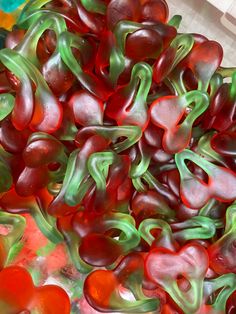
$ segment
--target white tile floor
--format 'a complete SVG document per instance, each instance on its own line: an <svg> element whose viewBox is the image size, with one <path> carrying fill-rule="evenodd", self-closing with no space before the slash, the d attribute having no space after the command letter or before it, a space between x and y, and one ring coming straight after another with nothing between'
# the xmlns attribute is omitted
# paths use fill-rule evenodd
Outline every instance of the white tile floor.
<svg viewBox="0 0 236 314"><path fill-rule="evenodd" d="M220 19L222 13L216 9L210 4L205 1L207 0L166 0L169 6L170 12L170 17L176 14L180 14L183 18L179 31L182 32L194 32L202 34L212 40L218 41L222 46L224 50L224 59L222 65L225 66L236 66L236 36L228 30L221 24ZM218 0L223 1L225 0Z"/></svg>

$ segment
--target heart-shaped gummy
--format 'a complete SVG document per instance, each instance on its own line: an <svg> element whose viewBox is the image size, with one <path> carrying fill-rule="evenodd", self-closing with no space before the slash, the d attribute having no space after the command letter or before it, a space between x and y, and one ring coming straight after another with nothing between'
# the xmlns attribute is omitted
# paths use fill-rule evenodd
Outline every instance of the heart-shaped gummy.
<svg viewBox="0 0 236 314"><path fill-rule="evenodd" d="M197 244L189 244L185 246L177 253L171 251L164 248L158 248L151 251L147 256L145 264L148 277L157 284L161 286L172 298L180 308L182 308L185 313L192 313L198 310L201 304L203 295L203 281L208 268L208 256L205 249L201 246Z"/></svg>

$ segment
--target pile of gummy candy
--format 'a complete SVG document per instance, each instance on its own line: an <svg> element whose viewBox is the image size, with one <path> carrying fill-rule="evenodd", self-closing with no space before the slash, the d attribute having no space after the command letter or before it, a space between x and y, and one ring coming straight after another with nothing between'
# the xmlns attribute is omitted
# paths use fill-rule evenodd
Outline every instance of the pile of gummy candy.
<svg viewBox="0 0 236 314"><path fill-rule="evenodd" d="M199 34L179 33L178 28L181 22L181 16L168 17L168 7L165 0L31 0L25 6L12 30L0 29L0 267L0 314L52 314L116 312L122 313L209 314L236 313L236 201L236 69L222 67L223 50L220 44ZM27 241L35 244L40 237L38 229L48 244L36 252L26 252ZM44 259L47 276L36 269ZM51 281L46 279L60 273L61 281ZM64 256L65 263L60 263L60 256ZM54 258L49 267L49 261L54 253Z"/></svg>

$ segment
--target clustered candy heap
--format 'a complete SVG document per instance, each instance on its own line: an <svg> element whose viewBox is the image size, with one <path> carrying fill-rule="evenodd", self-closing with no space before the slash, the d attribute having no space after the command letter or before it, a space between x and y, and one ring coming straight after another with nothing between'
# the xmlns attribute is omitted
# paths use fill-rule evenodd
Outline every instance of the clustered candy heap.
<svg viewBox="0 0 236 314"><path fill-rule="evenodd" d="M70 313L70 299L63 289L54 285L35 286L28 271L21 266L9 262L10 251L22 238L26 226L25 213L32 215L42 233L55 244L64 242L68 249L68 257L85 279L83 289L84 296L91 307L102 312L142 313L149 312L166 314L183 313L213 314L236 313L236 196L236 126L236 71L220 66L223 55L221 45L198 34L182 34L177 32L182 17L176 15L168 21L168 6L164 0L32 0L24 8L12 31L1 30L0 121L0 225L9 227L8 233L0 235L0 312L5 314L28 313Z"/></svg>

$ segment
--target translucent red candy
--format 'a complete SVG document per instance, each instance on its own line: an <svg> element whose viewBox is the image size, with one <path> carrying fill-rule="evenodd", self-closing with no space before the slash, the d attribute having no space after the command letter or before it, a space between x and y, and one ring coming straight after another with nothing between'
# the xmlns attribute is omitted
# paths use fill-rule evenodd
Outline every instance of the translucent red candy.
<svg viewBox="0 0 236 314"><path fill-rule="evenodd" d="M39 288L34 287L34 285L30 275L25 269L18 266L11 266L3 269L0 273L0 280L1 286L0 291L1 305L1 309L2 313L17 313L29 310L36 310L40 313L44 314L53 313L70 313L70 306L69 299L66 293L59 287L51 285L47 285Z"/></svg>
<svg viewBox="0 0 236 314"><path fill-rule="evenodd" d="M4 19L0 34L0 314L93 314L97 313L232 314L236 312L236 144L235 111L236 105L236 68L222 68L223 50L220 44L199 34L179 33L181 15L170 18L166 0L41 0L27 2L17 19L15 27L11 28L15 15L1 14Z"/></svg>

